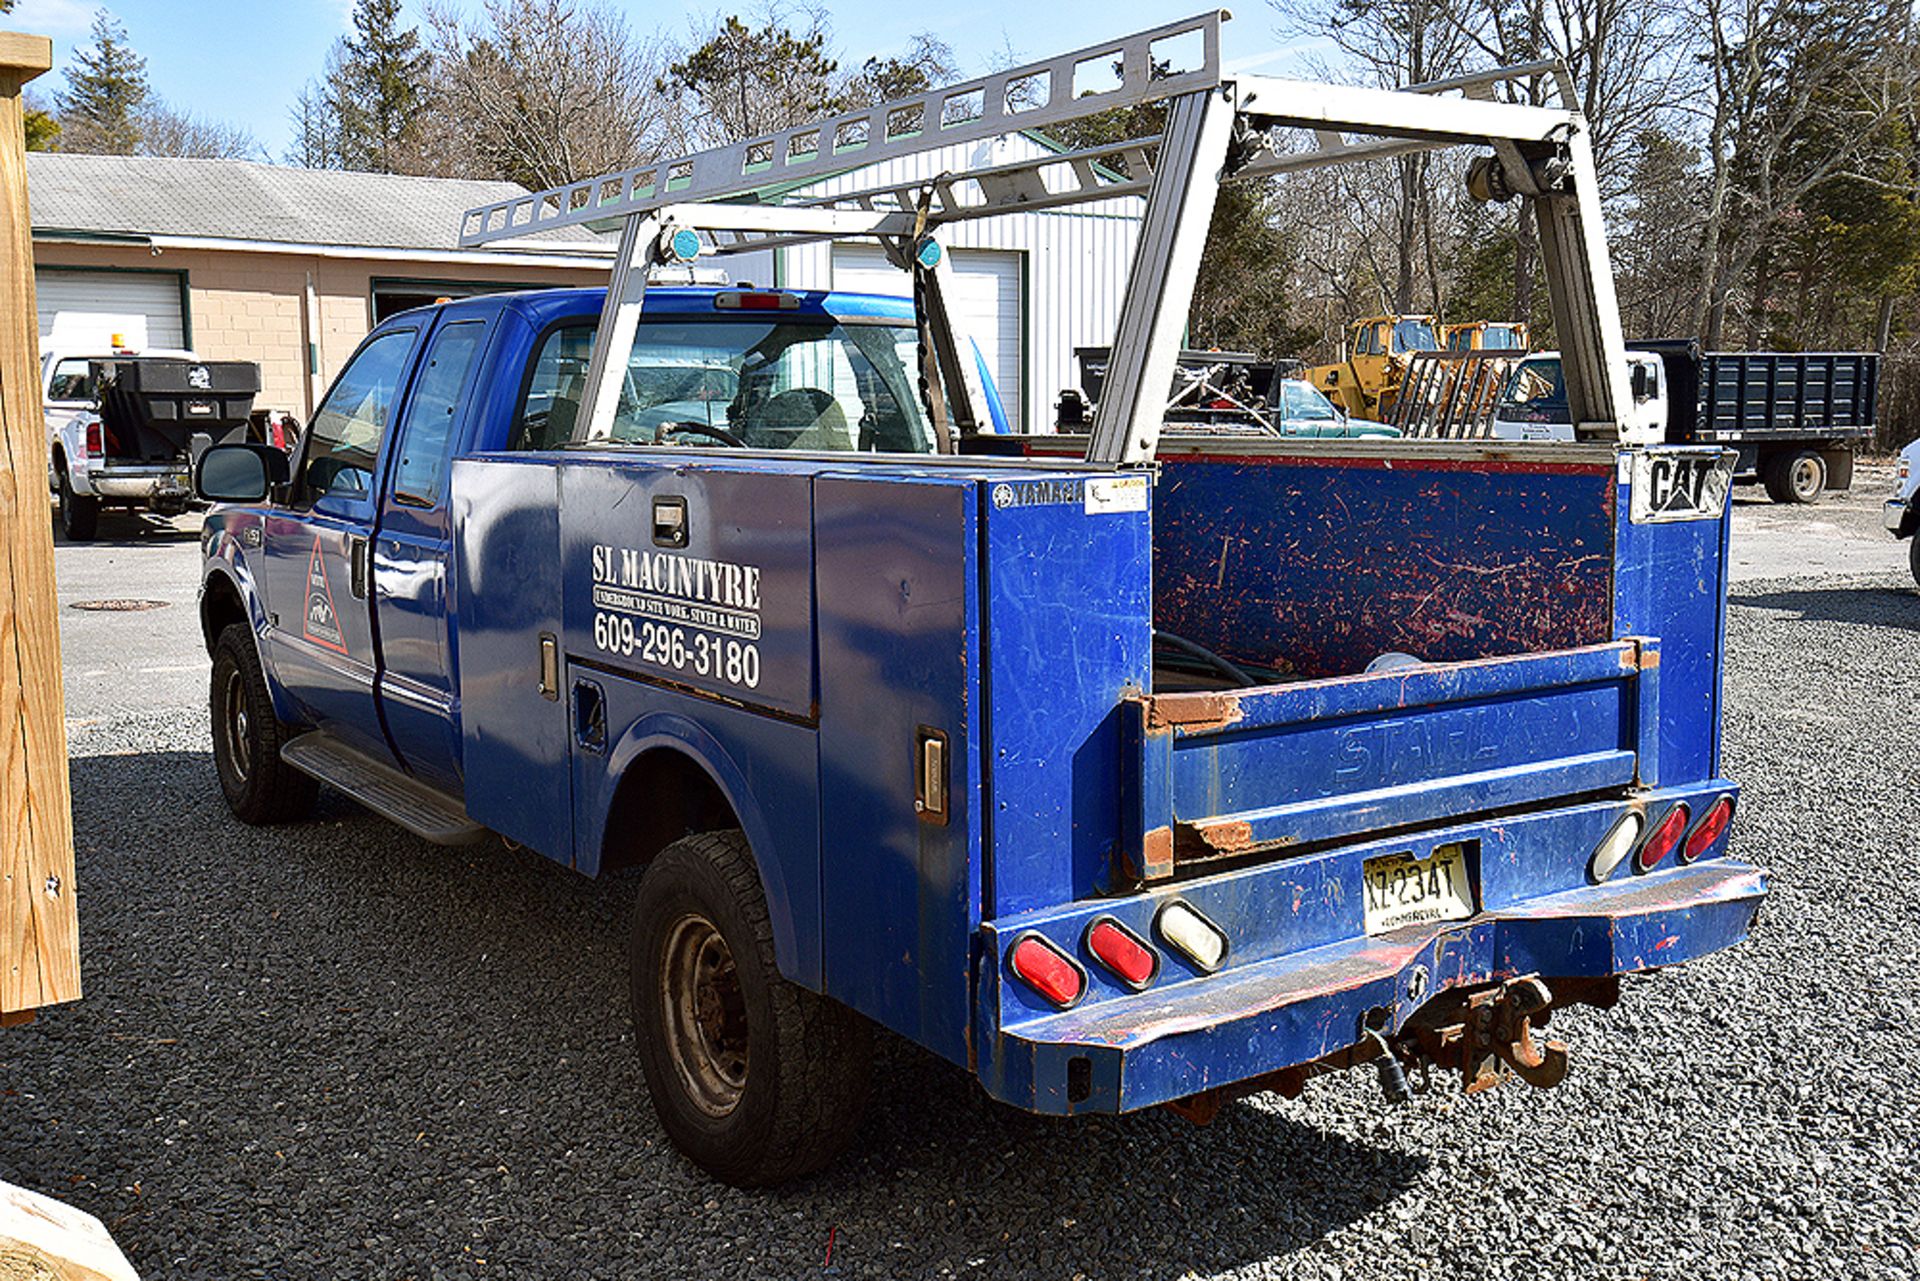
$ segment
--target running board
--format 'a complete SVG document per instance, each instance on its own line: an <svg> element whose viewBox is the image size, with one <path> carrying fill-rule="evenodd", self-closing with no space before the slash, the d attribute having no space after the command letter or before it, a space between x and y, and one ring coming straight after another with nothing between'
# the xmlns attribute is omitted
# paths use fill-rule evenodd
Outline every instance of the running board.
<svg viewBox="0 0 1920 1281"><path fill-rule="evenodd" d="M286 763L340 791L369 809L427 841L442 845L459 845L478 841L488 830L469 818L460 804L389 765L375 760L322 729L299 735L282 746L281 757Z"/></svg>

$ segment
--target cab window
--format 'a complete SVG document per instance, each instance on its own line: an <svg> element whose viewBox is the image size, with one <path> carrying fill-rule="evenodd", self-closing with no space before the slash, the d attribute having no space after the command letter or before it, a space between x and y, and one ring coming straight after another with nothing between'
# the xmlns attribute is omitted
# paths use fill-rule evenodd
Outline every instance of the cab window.
<svg viewBox="0 0 1920 1281"><path fill-rule="evenodd" d="M54 401L92 401L94 394L89 361L85 359L65 359L57 363L50 378L47 399Z"/></svg>
<svg viewBox="0 0 1920 1281"><path fill-rule="evenodd" d="M448 458L452 428L470 375L484 347L485 322L476 320L447 325L436 334L407 411L407 418L399 444L393 492L396 500L409 506L432 507L437 500Z"/></svg>
<svg viewBox="0 0 1920 1281"><path fill-rule="evenodd" d="M832 452L931 453L936 445L912 375L917 359L917 332L907 324L839 323L829 319L746 317L718 319L661 319L642 323L627 366L607 443ZM529 370L514 447L547 450L581 438L580 412L596 326L585 324L556 329L546 337Z"/></svg>
<svg viewBox="0 0 1920 1281"><path fill-rule="evenodd" d="M1425 320L1406 319L1396 322L1393 327L1392 350L1396 353L1409 353L1440 350L1439 344L1431 324Z"/></svg>
<svg viewBox="0 0 1920 1281"><path fill-rule="evenodd" d="M306 453L301 476L301 489L309 499L328 495L358 499L371 494L373 473L398 390L417 336L415 328L385 331L363 345L340 375L316 413L307 435Z"/></svg>

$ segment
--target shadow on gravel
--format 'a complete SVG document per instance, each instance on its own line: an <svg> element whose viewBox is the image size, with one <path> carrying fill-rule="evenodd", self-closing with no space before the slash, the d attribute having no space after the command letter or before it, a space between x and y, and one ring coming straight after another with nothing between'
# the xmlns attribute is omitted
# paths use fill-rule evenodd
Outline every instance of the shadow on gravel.
<svg viewBox="0 0 1920 1281"><path fill-rule="evenodd" d="M331 796L311 823L249 830L226 815L205 752L152 751L73 760L85 999L0 1036L0 1175L75 1203L103 1218L144 1276L268 1277L819 1275L832 1235L836 1275L1157 1273L1235 1269L1300 1248L1400 1197L1424 1172L1424 1158L1352 1142L1246 1103L1203 1130L1163 1114L1059 1122L992 1104L963 1072L896 1040L883 1043L873 1108L854 1151L823 1176L781 1192L738 1193L701 1177L664 1142L646 1100L626 1016L624 933L632 878L596 883L496 842L455 850L433 848Z"/></svg>
<svg viewBox="0 0 1920 1281"><path fill-rule="evenodd" d="M60 546L136 547L172 544L197 541L201 533L197 520L182 526L159 518L115 511L104 512L100 515L95 537L84 542L75 542L66 538L61 530L56 506L53 528L55 545Z"/></svg>
<svg viewBox="0 0 1920 1281"><path fill-rule="evenodd" d="M1763 583L1743 587L1736 584L1729 594L1729 604L1793 613L1803 619L1920 631L1920 595L1910 587L1897 588L1871 584L1852 587L1767 590Z"/></svg>

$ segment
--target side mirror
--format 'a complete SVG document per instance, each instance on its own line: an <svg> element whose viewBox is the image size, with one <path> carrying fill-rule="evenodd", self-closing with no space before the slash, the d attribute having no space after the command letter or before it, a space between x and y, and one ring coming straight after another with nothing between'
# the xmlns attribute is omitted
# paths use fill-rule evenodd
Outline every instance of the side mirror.
<svg viewBox="0 0 1920 1281"><path fill-rule="evenodd" d="M1653 395L1653 382L1650 369L1646 365L1635 364L1631 371L1631 386L1633 398L1637 402L1644 402Z"/></svg>
<svg viewBox="0 0 1920 1281"><path fill-rule="evenodd" d="M271 446L252 443L230 443L210 446L200 454L194 472L196 494L207 501L247 503L265 501L275 486L287 483L290 473L287 455Z"/></svg>

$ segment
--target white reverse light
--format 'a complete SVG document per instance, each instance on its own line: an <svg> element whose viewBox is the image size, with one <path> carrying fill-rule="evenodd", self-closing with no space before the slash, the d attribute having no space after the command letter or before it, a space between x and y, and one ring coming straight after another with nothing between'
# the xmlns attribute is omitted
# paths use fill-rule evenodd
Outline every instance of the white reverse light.
<svg viewBox="0 0 1920 1281"><path fill-rule="evenodd" d="M1644 815L1630 811L1622 817L1607 834L1596 849L1590 867L1590 877L1596 884L1607 880L1633 849L1644 827Z"/></svg>
<svg viewBox="0 0 1920 1281"><path fill-rule="evenodd" d="M1227 950L1227 940L1223 932L1199 912L1184 902L1174 901L1161 909L1156 922L1157 930L1165 942L1190 960L1202 970L1210 972L1217 970L1223 961Z"/></svg>

